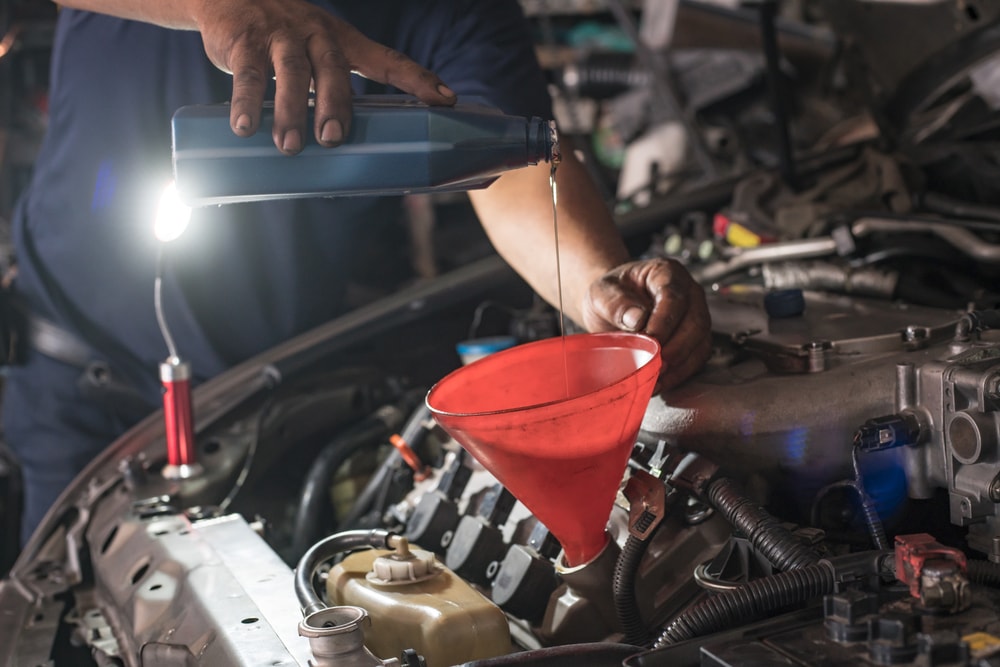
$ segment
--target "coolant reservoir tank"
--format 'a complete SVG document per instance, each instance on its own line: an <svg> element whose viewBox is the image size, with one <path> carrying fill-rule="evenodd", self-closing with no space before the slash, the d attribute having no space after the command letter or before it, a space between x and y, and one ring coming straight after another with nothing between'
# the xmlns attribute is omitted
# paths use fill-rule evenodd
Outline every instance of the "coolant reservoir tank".
<svg viewBox="0 0 1000 667"><path fill-rule="evenodd" d="M410 551L406 539L398 538L396 551L368 550L351 554L331 570L327 582L328 595L333 604L363 607L369 614L372 623L366 634L366 644L374 654L384 658L399 656L404 649L412 648L425 657L428 667L445 667L478 659L511 653L509 629L505 615L496 605L435 559L432 553L417 549Z"/></svg>

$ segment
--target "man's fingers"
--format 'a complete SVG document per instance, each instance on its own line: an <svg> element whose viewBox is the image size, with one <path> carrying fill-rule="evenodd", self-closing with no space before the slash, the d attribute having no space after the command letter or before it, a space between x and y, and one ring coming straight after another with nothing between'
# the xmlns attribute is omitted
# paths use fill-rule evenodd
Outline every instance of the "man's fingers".
<svg viewBox="0 0 1000 667"><path fill-rule="evenodd" d="M670 260L642 260L619 266L592 284L584 308L584 326L590 331L605 331L615 329L642 332L655 338L661 343L661 355L664 362L660 383L661 388L670 388L696 372L707 359L711 351L711 322L704 291L680 264Z"/></svg>
<svg viewBox="0 0 1000 667"><path fill-rule="evenodd" d="M661 375L661 384L663 388L668 388L680 382L698 369L707 359L711 351L710 316L702 289L692 282L690 286L687 301L689 305L682 319L674 330L673 335L662 344L661 355L664 363Z"/></svg>
<svg viewBox="0 0 1000 667"><path fill-rule="evenodd" d="M693 280L684 268L672 260L663 260L644 264L643 286L654 296L654 305L646 327L646 332L662 341L671 339L688 318L688 314L691 304L692 288L698 289Z"/></svg>
<svg viewBox="0 0 1000 667"><path fill-rule="evenodd" d="M335 146L342 142L350 130L352 111L351 107L352 93L350 78L350 68L345 57L337 44L327 39L316 37L310 44L310 57L313 64L313 78L315 89L315 120L313 131L318 142L325 146Z"/></svg>
<svg viewBox="0 0 1000 667"><path fill-rule="evenodd" d="M282 152L291 155L300 152L304 146L310 82L312 78L312 66L301 44L294 44L288 35L278 35L274 40L271 54L275 75L276 88L275 93L274 118L272 133L275 144Z"/></svg>
<svg viewBox="0 0 1000 667"><path fill-rule="evenodd" d="M234 47L228 60L233 76L230 123L233 130L239 136L249 136L255 133L260 126L261 109L269 79L270 65L266 53L246 45L239 45Z"/></svg>
<svg viewBox="0 0 1000 667"><path fill-rule="evenodd" d="M230 124L238 136L250 136L260 128L261 108L273 73L275 85L273 140L279 149L288 154L297 153L305 146L307 133L312 131L320 145L334 146L342 142L350 130L352 94L350 78L352 71L410 94L430 105L452 105L457 97L436 75L397 51L370 40L352 26L322 9L302 0L257 0L253 2L221 0L201 5L195 23L200 26L206 53L219 68L233 74ZM315 90L315 125L307 127L310 86Z"/></svg>
<svg viewBox="0 0 1000 667"><path fill-rule="evenodd" d="M435 105L452 105L457 100L456 96L439 77L396 50L377 43L357 34L354 38L345 40L345 50L353 69L366 78L389 85L414 96L426 104Z"/></svg>
<svg viewBox="0 0 1000 667"><path fill-rule="evenodd" d="M626 287L619 272L613 272L594 282L589 289L583 311L583 326L590 332L621 330L637 332L642 331L645 326L652 307L652 300L646 295Z"/></svg>

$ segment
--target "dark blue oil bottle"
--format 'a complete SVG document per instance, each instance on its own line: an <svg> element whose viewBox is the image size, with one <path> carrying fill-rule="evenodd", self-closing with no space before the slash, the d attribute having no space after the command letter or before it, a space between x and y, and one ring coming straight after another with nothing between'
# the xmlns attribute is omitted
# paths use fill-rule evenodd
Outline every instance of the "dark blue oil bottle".
<svg viewBox="0 0 1000 667"><path fill-rule="evenodd" d="M274 146L271 134L273 109L265 108L260 129L250 139L235 136L229 126L229 105L186 106L177 111L172 120L175 181L182 200L192 206L284 198L378 195L484 188L504 171L542 162L558 161L558 141L553 121L507 115L482 104L460 104L453 107L431 107L403 96L356 97L351 130L342 145L332 148L320 146L309 131L307 144L299 155L285 156Z"/></svg>

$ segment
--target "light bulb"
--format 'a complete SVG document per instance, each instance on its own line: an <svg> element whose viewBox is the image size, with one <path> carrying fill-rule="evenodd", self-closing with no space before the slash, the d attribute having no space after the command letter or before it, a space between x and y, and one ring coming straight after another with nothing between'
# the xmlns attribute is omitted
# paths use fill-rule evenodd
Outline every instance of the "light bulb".
<svg viewBox="0 0 1000 667"><path fill-rule="evenodd" d="M191 209L180 200L175 184L172 179L167 185L161 196L154 224L154 232L157 239L164 243L172 241L180 237L188 225L191 215Z"/></svg>

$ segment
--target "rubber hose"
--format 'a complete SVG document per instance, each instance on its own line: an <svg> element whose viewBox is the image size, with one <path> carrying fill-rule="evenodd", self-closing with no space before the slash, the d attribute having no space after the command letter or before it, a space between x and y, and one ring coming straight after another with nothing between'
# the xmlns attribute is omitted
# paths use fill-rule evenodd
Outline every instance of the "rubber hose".
<svg viewBox="0 0 1000 667"><path fill-rule="evenodd" d="M376 446L390 436L403 421L403 413L395 406L388 405L382 407L335 438L325 446L310 467L304 482L294 521L293 536L291 550L292 557L298 559L307 548L324 534L335 528L321 525L324 512L330 507L329 490L334 477L343 464L360 450L368 446Z"/></svg>
<svg viewBox="0 0 1000 667"><path fill-rule="evenodd" d="M370 512L383 487L389 482L394 471L403 465L402 456L395 450L389 454L376 471L357 498L351 508L342 520L342 527L349 528L356 525L364 516Z"/></svg>
<svg viewBox="0 0 1000 667"><path fill-rule="evenodd" d="M707 598L688 609L674 619L655 642L654 650L692 638L731 628L790 605L801 603L833 592L835 585L833 567L827 563L822 562L755 580L737 589L722 592Z"/></svg>
<svg viewBox="0 0 1000 667"><path fill-rule="evenodd" d="M393 473L402 463L402 458L398 450L393 450L385 459L365 486L344 518L342 523L346 528L354 525L362 517L370 512L383 487L391 478ZM430 416L430 409L422 402L413 412L403 428L401 438L413 448L420 445L429 430L425 427Z"/></svg>
<svg viewBox="0 0 1000 667"><path fill-rule="evenodd" d="M316 543L299 560L294 577L294 588L302 610L303 617L327 607L313 587L313 578L319 566L343 552L367 547L378 548L388 548L388 540L393 534L386 530L376 529L368 531L347 531L335 534Z"/></svg>
<svg viewBox="0 0 1000 667"><path fill-rule="evenodd" d="M969 580L973 583L993 587L1000 587L1000 564L989 561L977 560L969 560L967 564Z"/></svg>
<svg viewBox="0 0 1000 667"><path fill-rule="evenodd" d="M643 540L630 534L617 560L613 580L613 596L616 613L624 632L624 642L628 644L645 645L649 639L649 632L642 620L636 597L636 575L641 561L648 548L649 540Z"/></svg>
<svg viewBox="0 0 1000 667"><path fill-rule="evenodd" d="M795 537L772 515L749 499L739 493L734 482L727 478L720 478L709 485L708 498L711 505L724 515L732 526L747 536L753 547L765 557L777 570L784 571L800 568L816 563L820 558L819 554Z"/></svg>
<svg viewBox="0 0 1000 667"><path fill-rule="evenodd" d="M641 647L623 644L604 642L549 647L471 661L457 667L579 667L584 664L588 667L621 667L625 659L642 651Z"/></svg>

